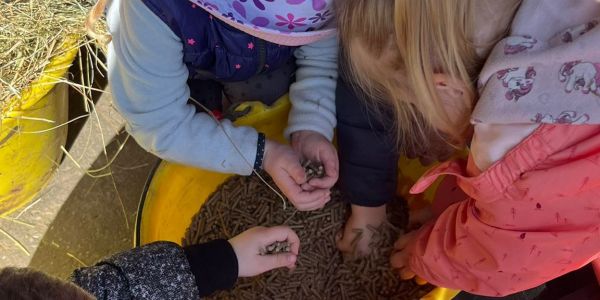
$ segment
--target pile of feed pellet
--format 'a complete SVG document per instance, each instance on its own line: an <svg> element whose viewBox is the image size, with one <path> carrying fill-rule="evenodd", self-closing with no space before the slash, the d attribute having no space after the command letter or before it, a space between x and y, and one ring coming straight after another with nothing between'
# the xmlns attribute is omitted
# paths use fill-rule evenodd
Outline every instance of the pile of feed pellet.
<svg viewBox="0 0 600 300"><path fill-rule="evenodd" d="M219 292L208 299L378 299L418 299L432 289L430 285L418 286L412 281L401 281L389 265L389 259L393 244L408 221L407 211L402 201L397 201L391 209L389 218L392 223L386 223L376 229L372 245L372 253L368 257L360 259L345 260L335 246L335 235L342 228L349 213L349 205L342 203L339 191L333 191L331 200L324 209L311 212L300 212L291 207L283 210L282 203L265 184L260 181L256 176L242 177L237 176L227 181L213 194L194 218L183 239L183 245L199 243L219 238L230 238L254 226L272 226L285 224L293 229L300 237L301 245L297 268L291 272L286 269L275 270L253 278L240 278L232 291Z"/></svg>

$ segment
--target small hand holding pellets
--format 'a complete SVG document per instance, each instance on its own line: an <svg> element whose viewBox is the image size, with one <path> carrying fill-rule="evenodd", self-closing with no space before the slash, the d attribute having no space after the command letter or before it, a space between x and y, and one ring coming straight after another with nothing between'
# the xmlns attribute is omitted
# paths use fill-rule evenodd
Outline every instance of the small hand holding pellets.
<svg viewBox="0 0 600 300"><path fill-rule="evenodd" d="M291 246L289 242L285 241L279 241L270 245L265 248L260 250L259 254L262 256L269 255L273 255L281 253L289 253L291 250Z"/></svg>
<svg viewBox="0 0 600 300"><path fill-rule="evenodd" d="M306 176L306 180L309 181L314 178L322 178L326 175L325 172L324 167L321 163L317 162L314 162L310 160L305 160L302 164L302 165L305 170Z"/></svg>
<svg viewBox="0 0 600 300"><path fill-rule="evenodd" d="M305 170L306 176L306 180L309 181L314 178L321 178L325 176L324 168L322 164L309 160L305 160L302 165ZM287 253L291 251L291 245L286 241L279 241L269 245L265 248L260 250L259 254L263 256L268 255L273 255L281 253Z"/></svg>

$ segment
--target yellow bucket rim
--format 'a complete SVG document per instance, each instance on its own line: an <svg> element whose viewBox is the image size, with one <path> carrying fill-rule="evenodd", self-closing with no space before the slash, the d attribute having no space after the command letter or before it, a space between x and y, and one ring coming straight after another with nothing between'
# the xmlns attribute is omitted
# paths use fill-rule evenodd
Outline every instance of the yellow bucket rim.
<svg viewBox="0 0 600 300"><path fill-rule="evenodd" d="M153 167L146 180L137 209L137 213L134 231L134 236L133 240L134 244L134 247L142 247L141 240L141 232L142 220L145 202L146 201L148 192L152 183L152 181L156 172L163 162L163 160L158 160Z"/></svg>
<svg viewBox="0 0 600 300"><path fill-rule="evenodd" d="M76 35L68 35L64 40L59 48L59 54L53 57L45 68L39 78L31 82L27 88L22 91L21 96L14 96L9 99L8 103L21 103L18 105L8 105L2 113L2 124L10 127L13 122L17 122L18 117L24 115L28 109L35 105L38 101L48 94L66 73L74 60L79 50L79 42L80 36Z"/></svg>

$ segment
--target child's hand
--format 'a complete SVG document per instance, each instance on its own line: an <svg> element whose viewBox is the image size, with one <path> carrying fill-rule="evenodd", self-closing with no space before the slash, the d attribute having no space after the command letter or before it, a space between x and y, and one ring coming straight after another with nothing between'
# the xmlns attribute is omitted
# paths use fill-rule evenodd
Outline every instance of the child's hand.
<svg viewBox="0 0 600 300"><path fill-rule="evenodd" d="M345 257L353 257L369 255L371 251L370 246L373 232L368 228L369 226L378 227L386 218L386 205L378 207L363 207L355 205L352 205L352 212L350 217L346 223L343 232L336 237L338 249L343 253Z"/></svg>
<svg viewBox="0 0 600 300"><path fill-rule="evenodd" d="M409 256L410 254L407 247L413 240L416 236L416 230L408 233L404 234L395 242L394 247L394 252L390 259L390 263L393 268L398 269L401 279L406 280L411 279L415 277L415 273L410 269L409 264Z"/></svg>
<svg viewBox="0 0 600 300"><path fill-rule="evenodd" d="M292 146L304 159L308 159L314 162L319 162L324 165L325 175L323 178L315 178L309 181L308 184L302 187L307 190L322 189L330 190L337 181L339 174L339 163L337 151L331 142L319 133L312 131L305 130L293 133L291 139Z"/></svg>
<svg viewBox="0 0 600 300"><path fill-rule="evenodd" d="M295 268L300 244L299 238L293 230L284 226L267 228L265 227L254 227L236 236L229 240L236 254L238 261L238 277L249 277L258 275L276 268L286 267L291 269ZM278 241L287 241L291 246L291 252L263 256L259 254L261 250Z"/></svg>
<svg viewBox="0 0 600 300"><path fill-rule="evenodd" d="M291 147L268 140L266 144L264 158L263 166L265 170L273 179L279 188L298 210L305 211L320 209L330 200L330 191L323 189L309 191L302 188L302 185L306 183L305 171L300 162L300 157Z"/></svg>

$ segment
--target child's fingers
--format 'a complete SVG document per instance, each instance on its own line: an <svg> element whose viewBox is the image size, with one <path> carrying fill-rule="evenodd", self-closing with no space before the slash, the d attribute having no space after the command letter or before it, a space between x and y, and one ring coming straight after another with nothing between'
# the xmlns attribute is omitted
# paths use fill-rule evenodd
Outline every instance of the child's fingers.
<svg viewBox="0 0 600 300"><path fill-rule="evenodd" d="M284 194L294 202L298 200L295 199L297 195L303 192L302 188L286 173L281 174L273 174L274 181Z"/></svg>
<svg viewBox="0 0 600 300"><path fill-rule="evenodd" d="M409 280L415 277L416 275L409 267L405 267L400 270L400 278L403 280Z"/></svg>
<svg viewBox="0 0 600 300"><path fill-rule="evenodd" d="M296 233L290 228L286 226L276 226L274 227L264 228L264 232L263 245L269 245L279 241L287 241L291 246L291 252L297 255L299 250L300 240Z"/></svg>
<svg viewBox="0 0 600 300"><path fill-rule="evenodd" d="M393 268L400 269L404 268L407 264L408 260L408 253L405 252L407 251L398 251L400 252L393 253L391 257L390 258L390 264Z"/></svg>
<svg viewBox="0 0 600 300"><path fill-rule="evenodd" d="M299 185L306 183L306 174L304 169L298 160L298 162L294 161L294 163L290 163L283 167L284 169L295 182L298 186Z"/></svg>
<svg viewBox="0 0 600 300"><path fill-rule="evenodd" d="M321 189L329 189L333 187L337 181L337 176L335 177L329 176L327 172L327 174L325 177L321 178L314 178L309 181L308 184L313 187Z"/></svg>
<svg viewBox="0 0 600 300"><path fill-rule="evenodd" d="M316 199L312 201L306 202L296 203L295 205L298 210L303 211L310 211L320 209L331 199L330 193L329 191L325 191L325 193L320 196Z"/></svg>
<svg viewBox="0 0 600 300"><path fill-rule="evenodd" d="M281 190L289 199L296 207L303 204L308 203L312 203L325 196L329 191L323 190L307 191L303 190L301 186L297 184L294 180L289 174L284 171L278 173L272 174L272 178L273 177L277 185Z"/></svg>
<svg viewBox="0 0 600 300"><path fill-rule="evenodd" d="M314 186L311 185L310 182L309 183L305 183L301 185L301 188L305 191L311 192L317 190L318 188Z"/></svg>
<svg viewBox="0 0 600 300"><path fill-rule="evenodd" d="M404 234L398 238L398 239L394 244L394 248L397 250L401 250L405 248L413 237L415 233L414 232L411 232Z"/></svg>
<svg viewBox="0 0 600 300"><path fill-rule="evenodd" d="M337 234L336 235L336 245L337 249L341 251L343 253L351 253L353 249L352 248L351 243L345 240L342 232L341 231Z"/></svg>
<svg viewBox="0 0 600 300"><path fill-rule="evenodd" d="M412 211L411 212L409 218L409 227L415 227L415 226L424 224L433 218L433 212L431 206L427 206L427 207L420 209Z"/></svg>
<svg viewBox="0 0 600 300"><path fill-rule="evenodd" d="M263 266L264 272L275 269L279 268L286 267L290 268L294 266L297 260L297 256L292 253L278 253L280 254L267 255L263 256L259 256L256 258L259 262L259 265Z"/></svg>
<svg viewBox="0 0 600 300"><path fill-rule="evenodd" d="M428 282L424 279L418 276L415 276L414 280L417 285L426 285Z"/></svg>
<svg viewBox="0 0 600 300"><path fill-rule="evenodd" d="M325 171L327 175L337 178L339 174L339 159L337 153L337 152L334 147L330 146L327 150L321 152L320 154Z"/></svg>

